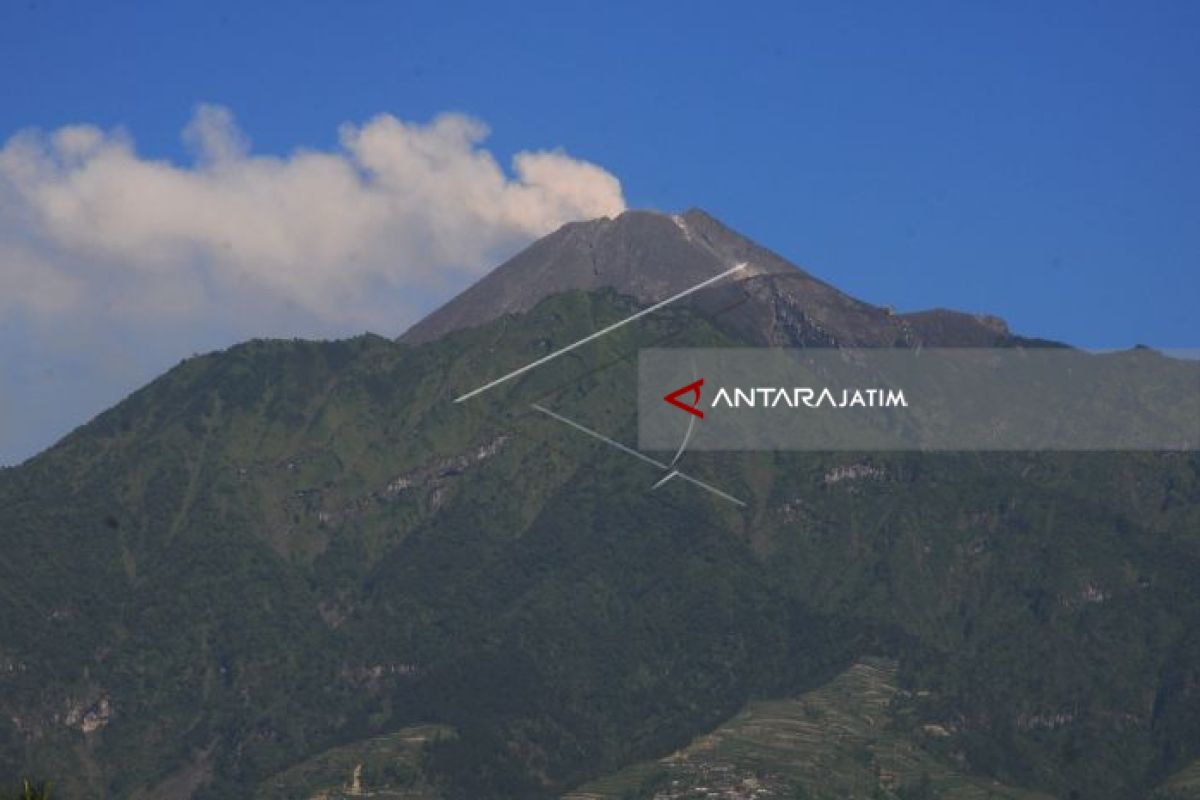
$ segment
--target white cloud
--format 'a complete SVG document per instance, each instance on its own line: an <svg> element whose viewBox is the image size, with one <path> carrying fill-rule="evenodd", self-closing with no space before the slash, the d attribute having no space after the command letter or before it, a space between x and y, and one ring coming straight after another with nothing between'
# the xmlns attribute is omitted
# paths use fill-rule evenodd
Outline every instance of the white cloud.
<svg viewBox="0 0 1200 800"><path fill-rule="evenodd" d="M483 145L489 131L481 122L460 114L444 114L427 123L409 123L386 114L339 128L338 147L328 151L299 149L283 157L254 154L228 109L201 105L182 135L194 158L183 165L141 156L127 132L77 124L49 132L27 131L15 135L0 148L0 322L5 322L4 358L49 361L43 366L60 376L55 353L75 361L91 352L120 350L125 342L154 340L154 358L129 373L145 380L172 362L164 359L258 335L306 336L337 335L369 329L397 335L433 303L452 295L503 257L570 220L617 214L625 208L619 181L603 169L556 150L518 152L508 173ZM6 385L9 409L22 389ZM55 330L55 346L38 337ZM0 436L0 464L7 459Z"/></svg>
<svg viewBox="0 0 1200 800"><path fill-rule="evenodd" d="M375 302L379 286L400 290L459 284L490 266L496 257L573 219L615 214L624 209L619 181L602 169L559 152L522 152L515 157L511 177L481 145L488 131L480 122L458 114L442 115L428 124L411 124L383 114L360 126L344 124L339 131L340 147L332 152L299 150L284 158L254 156L227 109L202 105L183 134L196 156L188 167L140 157L126 134L82 126L15 135L0 152L0 238L5 276L37 274L15 301L39 309L44 290L62 298L65 285L81 281L84 286L126 284L141 294L140 314L204 314L208 305L232 294L242 301L255 294L262 302L283 301L330 323L377 324L387 311Z"/></svg>

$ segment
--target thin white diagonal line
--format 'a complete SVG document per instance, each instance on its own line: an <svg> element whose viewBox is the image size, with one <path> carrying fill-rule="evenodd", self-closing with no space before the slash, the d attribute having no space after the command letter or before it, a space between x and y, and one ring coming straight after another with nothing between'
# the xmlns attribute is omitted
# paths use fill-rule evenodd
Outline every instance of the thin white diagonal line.
<svg viewBox="0 0 1200 800"><path fill-rule="evenodd" d="M674 470L668 465L624 445L577 422L537 404L532 404L532 408L557 420L583 433L620 450L660 469L672 473L668 477L678 477L740 506L746 505L743 501L711 485L678 470ZM666 478L654 487L666 482Z"/></svg>
<svg viewBox="0 0 1200 800"><path fill-rule="evenodd" d="M663 477L651 486L651 490L655 490L666 483L679 474L677 470L671 470Z"/></svg>
<svg viewBox="0 0 1200 800"><path fill-rule="evenodd" d="M572 427L586 434L656 467L663 470L667 470L669 466L642 453L626 446L574 421L537 404L533 404L532 408Z"/></svg>
<svg viewBox="0 0 1200 800"><path fill-rule="evenodd" d="M715 487L689 475L681 471L677 471L677 477L682 479L721 497L740 506L746 506L745 502Z"/></svg>
<svg viewBox="0 0 1200 800"><path fill-rule="evenodd" d="M684 451L690 439L697 418L693 415L689 415L689 424L684 437L673 459L671 460L670 465L673 466L678 462Z"/></svg>
<svg viewBox="0 0 1200 800"><path fill-rule="evenodd" d="M459 403L533 369L644 316L712 284L725 277L746 267L745 261L723 272L640 311L522 367L454 399L454 403Z"/></svg>

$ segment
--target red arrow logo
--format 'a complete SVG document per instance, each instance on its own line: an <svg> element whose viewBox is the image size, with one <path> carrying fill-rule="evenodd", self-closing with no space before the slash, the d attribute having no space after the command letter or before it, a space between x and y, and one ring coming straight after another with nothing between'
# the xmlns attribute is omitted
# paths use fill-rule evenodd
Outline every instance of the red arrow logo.
<svg viewBox="0 0 1200 800"><path fill-rule="evenodd" d="M703 419L705 414L699 407L701 396L700 388L704 383L704 379L699 379L664 396L664 400L668 403L693 415ZM682 402L677 398L690 393L694 396L691 403Z"/></svg>

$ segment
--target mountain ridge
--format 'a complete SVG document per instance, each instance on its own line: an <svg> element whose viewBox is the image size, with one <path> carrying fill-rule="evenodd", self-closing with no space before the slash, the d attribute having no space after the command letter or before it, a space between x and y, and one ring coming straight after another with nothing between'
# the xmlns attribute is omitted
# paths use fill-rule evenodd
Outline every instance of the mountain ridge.
<svg viewBox="0 0 1200 800"><path fill-rule="evenodd" d="M631 397L638 348L668 339L678 347L742 347L773 338L808 345L890 342L890 316L822 292L808 277L768 271L646 316L469 404L450 401L484 374L520 364L632 314L640 303L612 287L556 292L526 310L416 344L369 336L334 342L258 340L186 360L26 463L0 473L0 770L52 777L67 796L108 800L143 798L226 800L334 759L358 757L357 743L404 742L417 725L455 731L415 753L421 774L365 775L370 786L410 783L452 800L547 798L686 745L756 699L796 696L821 686L860 657L887 657L911 706L897 724L916 726L913 741L965 774L1054 794L1115 800L1138 795L1200 756L1200 458L1196 454L688 453L687 469L746 500L737 509L675 482L649 492L658 471L528 410L536 399L624 443L636 439ZM865 760L852 770L876 797L908 800ZM796 790L823 797L800 775Z"/></svg>
<svg viewBox="0 0 1200 800"><path fill-rule="evenodd" d="M419 344L505 316L528 311L547 296L566 291L610 288L648 306L743 262L748 266L743 272L682 301L705 312L737 305L746 306L732 315L736 328L754 343L766 346L795 346L825 343L863 346L928 345L985 346L1006 340L1011 332L999 317L936 309L901 314L854 298L728 227L701 209L693 208L679 215L633 209L615 217L569 223L528 246L409 328L398 340L405 344Z"/></svg>

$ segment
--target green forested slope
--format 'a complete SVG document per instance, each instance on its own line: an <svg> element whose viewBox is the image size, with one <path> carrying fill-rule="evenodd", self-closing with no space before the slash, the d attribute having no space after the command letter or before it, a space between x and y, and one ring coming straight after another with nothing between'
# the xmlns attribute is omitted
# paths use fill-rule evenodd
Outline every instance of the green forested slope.
<svg viewBox="0 0 1200 800"><path fill-rule="evenodd" d="M1138 796L1197 757L1200 742L1200 460L1194 455L1019 455L691 454L685 466L749 501L744 511L675 481L651 493L655 470L527 410L536 399L624 441L634 442L635 348L653 343L733 344L720 322L681 311L658 314L467 404L447 402L458 393L629 313L627 301L602 292L552 297L532 312L414 348L367 336L341 343L255 342L187 361L22 467L0 473L0 772L54 776L65 797L232 797L321 753L429 722L457 731L422 751L422 769L447 797L551 796L638 760L665 755L728 718L753 698L793 696L822 685L862 655L891 657L913 702L913 720L945 729L936 756L1015 786L1089 798Z"/></svg>

